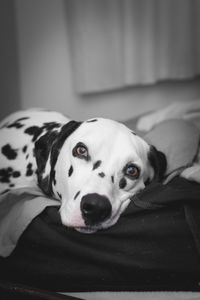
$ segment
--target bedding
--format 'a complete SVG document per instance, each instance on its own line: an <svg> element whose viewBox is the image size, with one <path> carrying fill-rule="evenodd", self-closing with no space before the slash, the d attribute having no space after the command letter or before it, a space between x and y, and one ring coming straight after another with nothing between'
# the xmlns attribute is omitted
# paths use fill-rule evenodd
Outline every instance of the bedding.
<svg viewBox="0 0 200 300"><path fill-rule="evenodd" d="M47 207L39 214L34 216L32 221L27 224L26 230L22 231L17 246L9 257L0 259L0 279L22 283L50 290L67 292L92 291L147 291L151 290L158 291L164 290L199 291L200 259L200 206L199 202L200 190L200 185L179 177L179 170L191 164L193 159L196 154L199 141L199 132L195 127L185 121L175 120L172 127L172 122L163 124L151 131L145 138L148 140L155 139L155 144L159 149L163 148L165 153L170 159L168 173L170 180L164 185L160 183L153 183L148 186L139 194L134 196L130 204L116 225L110 228L91 235L85 235L63 226L61 224L56 203ZM133 125L129 120L128 125L134 129ZM179 136L179 142L173 147ZM170 139L163 139L169 134ZM190 143L186 142L190 139ZM11 196L15 199L15 195Z"/></svg>

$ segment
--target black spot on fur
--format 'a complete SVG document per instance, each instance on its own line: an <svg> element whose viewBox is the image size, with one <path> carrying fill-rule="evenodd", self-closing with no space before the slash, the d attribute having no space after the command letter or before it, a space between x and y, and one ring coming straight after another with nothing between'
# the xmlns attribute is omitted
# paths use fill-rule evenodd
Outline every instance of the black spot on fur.
<svg viewBox="0 0 200 300"><path fill-rule="evenodd" d="M13 183L9 184L9 187L14 187L15 185L16 184L11 184Z"/></svg>
<svg viewBox="0 0 200 300"><path fill-rule="evenodd" d="M56 172L54 168L52 175L52 181L55 186L56 184Z"/></svg>
<svg viewBox="0 0 200 300"><path fill-rule="evenodd" d="M38 172L41 173L44 171L46 163L47 160L53 144L54 142L55 141L56 141L58 134L57 132L49 132L45 134L35 143L35 149L34 154L36 157L37 164L38 168Z"/></svg>
<svg viewBox="0 0 200 300"><path fill-rule="evenodd" d="M70 166L68 173L69 178L72 174L73 172L73 166Z"/></svg>
<svg viewBox="0 0 200 300"><path fill-rule="evenodd" d="M25 145L22 150L25 154L27 150L27 145Z"/></svg>
<svg viewBox="0 0 200 300"><path fill-rule="evenodd" d="M34 170L30 169L26 171L26 176L32 176L33 175L33 171Z"/></svg>
<svg viewBox="0 0 200 300"><path fill-rule="evenodd" d="M111 180L113 184L114 182L114 176L111 176Z"/></svg>
<svg viewBox="0 0 200 300"><path fill-rule="evenodd" d="M61 127L61 124L56 122L47 122L41 127L44 129L48 131L52 131L54 129Z"/></svg>
<svg viewBox="0 0 200 300"><path fill-rule="evenodd" d="M2 154L5 156L6 156L7 159L12 160L16 159L17 155L17 149L13 149L10 145L11 144L7 144L3 146L1 150Z"/></svg>
<svg viewBox="0 0 200 300"><path fill-rule="evenodd" d="M35 146L35 153L38 170L38 183L39 187L43 190L44 193L51 196L53 195L52 184L54 171L57 160L61 149L65 141L81 124L81 122L71 121L66 124L62 126L60 132L55 131L47 133L37 140ZM50 153L50 160L51 170L49 175L45 178L44 179L42 175L49 155Z"/></svg>
<svg viewBox="0 0 200 300"><path fill-rule="evenodd" d="M150 163L154 170L154 180L158 181L162 180L167 167L167 163L165 155L160 151L158 151L155 147L151 145L150 148L150 150L148 154L148 158Z"/></svg>
<svg viewBox="0 0 200 300"><path fill-rule="evenodd" d="M14 171L12 174L13 177L15 178L20 177L21 173L18 171Z"/></svg>
<svg viewBox="0 0 200 300"><path fill-rule="evenodd" d="M27 154L26 157L27 160L29 158L29 154Z"/></svg>
<svg viewBox="0 0 200 300"><path fill-rule="evenodd" d="M36 126L32 126L26 129L24 132L28 134L33 136L32 140L34 143L37 139L43 132L45 130L49 132L52 132L53 129L61 127L61 124L54 122L46 122L40 127Z"/></svg>
<svg viewBox="0 0 200 300"><path fill-rule="evenodd" d="M11 128L16 127L14 128L19 129L25 126L23 125L25 124L18 123L14 123L9 125L8 124L7 128Z"/></svg>
<svg viewBox="0 0 200 300"><path fill-rule="evenodd" d="M94 119L86 121L88 123L90 123L98 121L97 119Z"/></svg>
<svg viewBox="0 0 200 300"><path fill-rule="evenodd" d="M75 201L78 196L79 196L80 192L79 190L74 197L74 199Z"/></svg>
<svg viewBox="0 0 200 300"><path fill-rule="evenodd" d="M6 126L8 128L14 128L19 129L23 127L25 125L20 122L28 119L30 118L28 117L22 117L24 118L20 118L15 121L12 123Z"/></svg>
<svg viewBox="0 0 200 300"><path fill-rule="evenodd" d="M33 136L32 141L35 142L39 136L43 133L43 129L42 127L34 126L30 126L32 127L28 127L24 132L29 135Z"/></svg>
<svg viewBox="0 0 200 300"><path fill-rule="evenodd" d="M32 176L33 175L32 164L33 163L29 163L27 166L26 176Z"/></svg>
<svg viewBox="0 0 200 300"><path fill-rule="evenodd" d="M125 188L125 187L127 183L126 179L124 178L122 178L119 183L119 188L121 189Z"/></svg>
<svg viewBox="0 0 200 300"><path fill-rule="evenodd" d="M4 169L0 169L0 182L5 183L10 183L10 178L12 175L12 173L13 169L9 167L7 169L3 168Z"/></svg>
<svg viewBox="0 0 200 300"><path fill-rule="evenodd" d="M51 186L51 191L48 191L49 183L49 176L47 176L43 178L42 179L42 184L41 186L40 175L38 172L38 169L37 171L38 181L38 185L43 191L44 192L49 195L52 195L53 193L52 188Z"/></svg>
<svg viewBox="0 0 200 300"><path fill-rule="evenodd" d="M14 122L19 122L29 119L31 117L23 117L18 119Z"/></svg>
<svg viewBox="0 0 200 300"><path fill-rule="evenodd" d="M103 178L104 176L105 178L105 173L101 172L102 173L98 173L99 176Z"/></svg>
<svg viewBox="0 0 200 300"><path fill-rule="evenodd" d="M57 191L56 192L57 194L60 199L62 199L62 195Z"/></svg>
<svg viewBox="0 0 200 300"><path fill-rule="evenodd" d="M7 127L9 123L10 122L7 122L3 124L0 128L0 129L7 128Z"/></svg>
<svg viewBox="0 0 200 300"><path fill-rule="evenodd" d="M45 168L46 162L50 154L50 152L52 148L53 143L57 141L58 132L50 131L49 131L36 141L35 146L34 154L36 158L37 165L38 171L37 169L38 183L39 185L45 193L51 196L53 192L51 187L51 192L45 192L49 185L49 175L45 178L42 177ZM52 178L51 182L53 182L55 174L52 169ZM41 184L41 183L43 183L43 188Z"/></svg>
<svg viewBox="0 0 200 300"><path fill-rule="evenodd" d="M95 162L93 166L93 170L97 169L101 164L102 162L103 161L99 160Z"/></svg>

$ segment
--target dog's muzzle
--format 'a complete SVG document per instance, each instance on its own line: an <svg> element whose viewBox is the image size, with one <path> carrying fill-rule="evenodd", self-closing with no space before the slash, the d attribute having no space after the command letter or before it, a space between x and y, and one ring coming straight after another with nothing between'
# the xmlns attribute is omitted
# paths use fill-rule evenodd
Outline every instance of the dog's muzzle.
<svg viewBox="0 0 200 300"><path fill-rule="evenodd" d="M107 219L111 216L112 208L109 199L105 196L94 193L90 194L88 194L82 197L80 205L81 213L86 225L89 226L97 225L101 223Z"/></svg>

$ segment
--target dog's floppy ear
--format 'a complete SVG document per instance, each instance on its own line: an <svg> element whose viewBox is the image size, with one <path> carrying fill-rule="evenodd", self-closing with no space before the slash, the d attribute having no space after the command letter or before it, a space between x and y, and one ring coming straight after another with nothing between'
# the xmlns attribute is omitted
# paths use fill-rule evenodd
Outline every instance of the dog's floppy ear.
<svg viewBox="0 0 200 300"><path fill-rule="evenodd" d="M80 126L81 122L74 121L70 121L61 127L61 131L50 131L45 134L36 141L35 146L35 154L37 166L38 184L44 193L50 196L54 195L53 194L52 183L55 178L55 172L54 168L58 158L59 153L66 139ZM49 168L45 168L47 163L49 164ZM49 170L48 172L45 170Z"/></svg>
<svg viewBox="0 0 200 300"><path fill-rule="evenodd" d="M167 163L165 155L164 156L163 152L157 150L156 147L155 147L151 145L148 154L148 159L150 163L154 170L154 176L153 180L157 181L161 181L162 180L165 173L167 167Z"/></svg>

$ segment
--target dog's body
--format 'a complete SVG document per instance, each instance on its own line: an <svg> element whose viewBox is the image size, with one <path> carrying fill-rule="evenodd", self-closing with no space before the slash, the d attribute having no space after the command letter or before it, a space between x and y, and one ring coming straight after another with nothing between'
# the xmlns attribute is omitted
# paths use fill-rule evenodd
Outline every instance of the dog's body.
<svg viewBox="0 0 200 300"><path fill-rule="evenodd" d="M15 113L3 120L0 125L0 194L4 193L12 189L24 187L40 188L45 194L61 201L60 215L64 225L73 227L82 232L94 232L99 229L106 228L116 223L120 215L128 205L132 196L144 188L146 182L151 182L155 176L159 177L164 174L166 163L164 155L151 146L124 125L112 120L100 118L91 119L84 122L77 122L69 119L59 113L41 110L29 110Z"/></svg>
<svg viewBox="0 0 200 300"><path fill-rule="evenodd" d="M59 131L62 125L69 121L67 118L58 113L53 112L37 111L21 111L14 113L5 119L0 124L0 145L1 149L0 168L0 192L3 193L12 188L30 187L37 188L38 179L37 178L37 165L34 152L36 139L41 135L46 133L50 130L55 132Z"/></svg>

